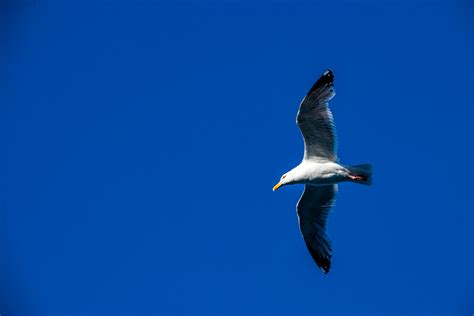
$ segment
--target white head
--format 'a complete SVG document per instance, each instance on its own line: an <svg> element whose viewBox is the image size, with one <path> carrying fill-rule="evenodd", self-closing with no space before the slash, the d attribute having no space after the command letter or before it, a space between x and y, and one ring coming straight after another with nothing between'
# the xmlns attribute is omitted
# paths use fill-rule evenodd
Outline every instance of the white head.
<svg viewBox="0 0 474 316"><path fill-rule="evenodd" d="M286 173L282 175L282 176L279 182L273 187L273 191L277 190L279 187L290 184L297 183L297 181L295 177L295 169L293 169Z"/></svg>

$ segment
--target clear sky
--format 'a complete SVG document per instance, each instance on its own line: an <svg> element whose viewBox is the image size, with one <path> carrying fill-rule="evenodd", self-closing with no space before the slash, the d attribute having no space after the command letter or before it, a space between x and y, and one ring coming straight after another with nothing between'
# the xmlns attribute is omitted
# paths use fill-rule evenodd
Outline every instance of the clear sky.
<svg viewBox="0 0 474 316"><path fill-rule="evenodd" d="M328 315L470 315L474 312L473 277L473 37L473 1L387 1L365 0L325 1L111 1L3 1L0 6L0 68L0 315ZM326 276L314 265L298 230L295 206L303 187L286 187L274 193L271 189L283 173L301 161L303 147L295 117L300 100L318 77L329 67L335 72L336 97L331 102L339 137L339 156L345 164L372 162L374 166L373 187L343 183L327 228L334 247L332 271Z"/></svg>

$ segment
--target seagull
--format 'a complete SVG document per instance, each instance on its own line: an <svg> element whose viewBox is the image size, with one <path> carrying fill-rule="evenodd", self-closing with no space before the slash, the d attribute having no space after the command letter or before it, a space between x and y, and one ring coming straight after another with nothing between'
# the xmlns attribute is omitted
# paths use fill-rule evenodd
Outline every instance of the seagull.
<svg viewBox="0 0 474 316"><path fill-rule="evenodd" d="M337 183L347 181L367 185L372 184L372 164L365 164L349 166L338 163L336 133L332 114L328 107L328 102L335 96L334 83L334 74L329 68L315 83L301 102L297 116L296 121L304 140L304 155L301 163L283 175L278 183L273 187L273 191L283 186L293 184L305 184L304 190L296 206L300 230L303 236L306 245L313 259L317 265L326 275L329 271L331 266L332 247L326 232L326 224L328 216L333 206L338 188Z"/></svg>

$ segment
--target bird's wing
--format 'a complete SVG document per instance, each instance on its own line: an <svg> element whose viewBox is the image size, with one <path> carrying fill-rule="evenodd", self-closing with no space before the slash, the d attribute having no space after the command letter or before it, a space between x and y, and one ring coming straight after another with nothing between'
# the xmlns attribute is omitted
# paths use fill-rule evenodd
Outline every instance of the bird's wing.
<svg viewBox="0 0 474 316"><path fill-rule="evenodd" d="M304 139L304 159L337 161L337 157L336 153L337 149L335 128L332 114L328 107L328 102L335 94L333 83L334 76L331 70L327 70L318 80L309 91L302 101L297 116L297 123Z"/></svg>
<svg viewBox="0 0 474 316"><path fill-rule="evenodd" d="M311 255L316 263L325 273L329 272L331 261L331 243L326 233L326 222L334 202L337 189L337 185L314 186L306 185L304 191L298 202L297 207L300 229L305 241L307 247Z"/></svg>

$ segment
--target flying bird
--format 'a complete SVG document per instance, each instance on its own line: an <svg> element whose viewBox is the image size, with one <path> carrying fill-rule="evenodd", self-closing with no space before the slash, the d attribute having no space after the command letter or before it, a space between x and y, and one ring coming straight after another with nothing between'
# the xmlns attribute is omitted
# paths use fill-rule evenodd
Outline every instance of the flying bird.
<svg viewBox="0 0 474 316"><path fill-rule="evenodd" d="M304 140L304 156L300 164L283 175L278 183L273 187L273 191L283 186L293 184L305 184L304 190L296 206L300 230L309 251L316 264L326 273L330 271L332 251L331 243L326 233L326 225L328 216L333 206L338 187L336 183L348 181L368 185L372 184L372 164L365 164L349 166L338 163L336 132L332 114L328 107L328 102L335 96L334 83L334 76L332 70L327 70L315 83L301 102L296 120Z"/></svg>

